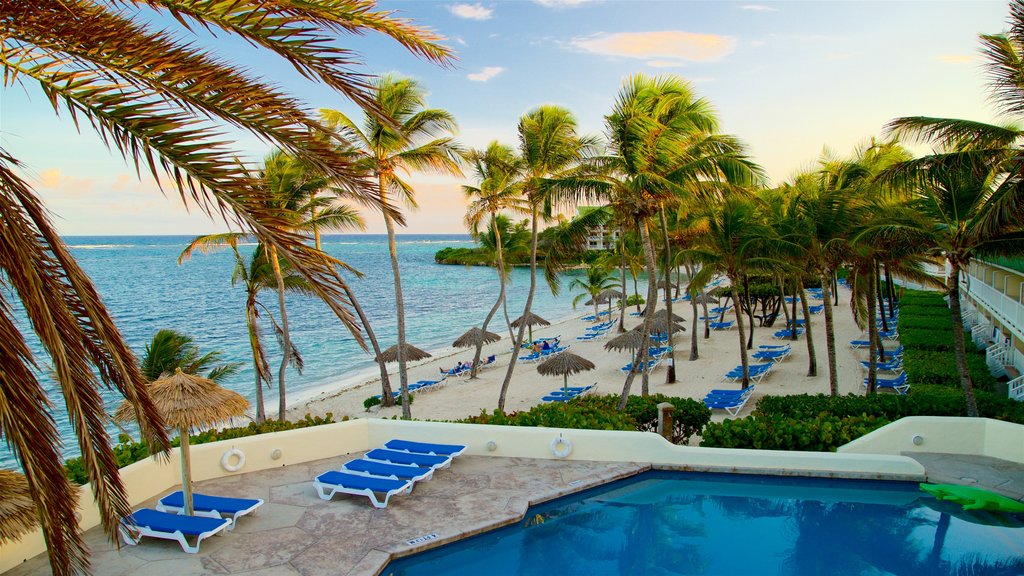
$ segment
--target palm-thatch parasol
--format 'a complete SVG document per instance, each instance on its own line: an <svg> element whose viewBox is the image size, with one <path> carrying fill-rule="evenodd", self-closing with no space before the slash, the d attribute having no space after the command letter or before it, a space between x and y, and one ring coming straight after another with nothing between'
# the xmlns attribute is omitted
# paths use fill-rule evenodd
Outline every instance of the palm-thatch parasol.
<svg viewBox="0 0 1024 576"><path fill-rule="evenodd" d="M668 313L667 309L658 309L654 314L652 318L655 320L667 318L668 317ZM685 318L673 313L672 318L674 322L686 322Z"/></svg>
<svg viewBox="0 0 1024 576"><path fill-rule="evenodd" d="M224 388L207 378L182 372L179 367L174 374L160 378L149 385L148 392L167 426L179 429L180 438L183 490L186 515L192 515L191 472L189 454L189 429L211 426L237 416L244 416L249 406L248 401L238 393ZM114 419L121 422L129 422L137 419L135 407L125 400L115 412Z"/></svg>
<svg viewBox="0 0 1024 576"><path fill-rule="evenodd" d="M703 293L698 295L694 298L694 302L698 304L705 303L713 304L717 304L720 302L718 298L710 294Z"/></svg>
<svg viewBox="0 0 1024 576"><path fill-rule="evenodd" d="M427 358L432 357L431 354L407 343L406 343L403 349L403 356L406 361L416 361ZM382 360L387 363L398 361L398 345L396 344L382 351L375 359L378 361Z"/></svg>
<svg viewBox="0 0 1024 576"><path fill-rule="evenodd" d="M605 343L604 348L608 350L628 350L633 351L647 344L647 339L644 338L640 330L633 329L612 339Z"/></svg>
<svg viewBox="0 0 1024 576"><path fill-rule="evenodd" d="M536 314L531 312L527 315L523 315L511 322L511 326L514 328L518 328L525 322L529 330L529 338L532 343L532 326L536 325L541 326L545 326L550 325L550 322Z"/></svg>
<svg viewBox="0 0 1024 576"><path fill-rule="evenodd" d="M563 375L563 392L567 394L567 379L568 375L590 370L596 368L595 364L588 360L570 352L563 352L548 359L537 367L538 372L542 375L548 376L553 375Z"/></svg>
<svg viewBox="0 0 1024 576"><path fill-rule="evenodd" d="M671 328L673 333L687 330L679 322L669 322L667 316L656 316L652 319L650 328L652 333L665 333Z"/></svg>
<svg viewBox="0 0 1024 576"><path fill-rule="evenodd" d="M454 347L463 348L467 348L474 347L481 343L485 344L499 341L502 337L495 333L483 330L477 327L472 327L456 340L452 343Z"/></svg>
<svg viewBox="0 0 1024 576"><path fill-rule="evenodd" d="M0 469L0 515L0 543L12 542L33 529L38 525L38 518L35 505L30 496L27 480L23 474L5 469Z"/></svg>
<svg viewBox="0 0 1024 576"><path fill-rule="evenodd" d="M657 286L659 289L663 289L667 291L671 289L678 288L678 284L671 282L666 279L663 279L657 282Z"/></svg>

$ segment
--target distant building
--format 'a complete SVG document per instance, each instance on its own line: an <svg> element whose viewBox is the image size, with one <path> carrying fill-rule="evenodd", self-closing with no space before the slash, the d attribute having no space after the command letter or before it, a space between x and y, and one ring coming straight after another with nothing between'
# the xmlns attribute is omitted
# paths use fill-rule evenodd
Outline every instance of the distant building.
<svg viewBox="0 0 1024 576"><path fill-rule="evenodd" d="M592 250L609 250L614 248L619 238L619 229L611 229L604 225L591 227L587 242L587 249ZM599 207L593 206L579 206L577 210L576 218L583 216Z"/></svg>

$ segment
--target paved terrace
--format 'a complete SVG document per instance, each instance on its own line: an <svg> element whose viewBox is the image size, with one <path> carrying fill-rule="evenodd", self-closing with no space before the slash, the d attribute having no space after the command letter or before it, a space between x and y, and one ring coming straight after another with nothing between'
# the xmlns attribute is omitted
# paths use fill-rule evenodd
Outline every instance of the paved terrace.
<svg viewBox="0 0 1024 576"><path fill-rule="evenodd" d="M359 453L196 483L196 490L215 495L264 499L265 503L255 514L242 518L234 531L204 540L197 555L184 554L177 542L146 537L136 546L113 546L100 528L89 529L84 538L91 551L93 573L111 576L142 574L185 576L204 574L244 574L253 576L376 575L394 552L403 555L521 520L529 506L647 470L651 466L642 464L467 456L457 458L450 469L437 471L431 481L417 483L412 494L393 497L387 509L374 509L367 498L337 494L331 502L320 500L311 482L315 476L363 453ZM51 574L45 554L37 556L7 573L12 576ZM418 546L408 545L407 541L435 532L438 537ZM152 507L168 491L142 505Z"/></svg>
<svg viewBox="0 0 1024 576"><path fill-rule="evenodd" d="M914 459L925 467L928 481L934 483L954 484L982 488L1024 503L1024 464L986 456L920 452L904 452L903 455Z"/></svg>

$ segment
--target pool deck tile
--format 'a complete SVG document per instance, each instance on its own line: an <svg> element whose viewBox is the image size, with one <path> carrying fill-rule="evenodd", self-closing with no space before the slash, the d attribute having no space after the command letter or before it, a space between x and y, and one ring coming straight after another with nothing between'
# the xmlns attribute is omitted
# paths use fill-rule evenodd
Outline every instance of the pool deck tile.
<svg viewBox="0 0 1024 576"><path fill-rule="evenodd" d="M319 499L311 480L322 471L338 469L343 462L363 455L359 453L196 483L195 491L226 496L263 498L266 502L255 514L242 518L234 531L204 540L197 555L184 554L176 541L145 538L136 546L112 545L100 528L89 529L83 536L91 551L93 573L108 575L172 574L178 576L209 574L264 576L311 576L328 575L375 576L392 556L403 556L519 521L529 506L649 470L647 464L466 456L458 457L450 469L436 471L433 480L418 483L411 494L392 497L388 509L374 509L364 496L336 495L330 502ZM49 574L49 564L42 554L7 572L11 576ZM137 507L151 507L172 488Z"/></svg>
<svg viewBox="0 0 1024 576"><path fill-rule="evenodd" d="M980 487L1019 501L1024 501L1024 464L990 457L972 455L937 453L905 452L903 455L913 458L925 467L928 481L933 483L954 484Z"/></svg>

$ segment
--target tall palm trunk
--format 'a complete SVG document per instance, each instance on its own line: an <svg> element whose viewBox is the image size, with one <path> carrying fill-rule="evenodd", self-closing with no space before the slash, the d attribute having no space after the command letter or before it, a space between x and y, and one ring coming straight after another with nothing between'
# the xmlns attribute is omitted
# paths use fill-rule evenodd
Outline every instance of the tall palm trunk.
<svg viewBox="0 0 1024 576"><path fill-rule="evenodd" d="M826 334L826 342L829 372L829 383L831 396L838 396L839 392L836 359L835 332L833 313L832 297L830 293L831 284L830 279L832 274L820 274L823 289L825 322Z"/></svg>
<svg viewBox="0 0 1024 576"><path fill-rule="evenodd" d="M889 331L888 320L888 315L886 309L881 287L881 272L877 266L872 272L875 276L874 280L876 288L875 294L878 299L878 303L882 325L882 329L887 332Z"/></svg>
<svg viewBox="0 0 1024 576"><path fill-rule="evenodd" d="M524 308L523 316L526 317L530 313L536 288L537 249L538 241L538 209L535 201L531 201L532 208L531 219L531 245L530 268L530 286L527 299ZM506 400L507 393L515 367L528 323L524 321L519 328L513 346L513 351L500 392L497 409L503 413Z"/></svg>
<svg viewBox="0 0 1024 576"><path fill-rule="evenodd" d="M816 353L813 341L811 321L807 300L802 298L801 301L802 312L805 322L805 336L809 358L807 377L813 377L817 376L817 364ZM800 278L798 276L798 289L802 294L804 291L804 287Z"/></svg>
<svg viewBox="0 0 1024 576"><path fill-rule="evenodd" d="M886 285L887 287L886 294L888 301L890 316L893 316L893 312L895 309L894 298L895 300L895 292L890 269L888 265L884 265L883 267L886 280Z"/></svg>
<svg viewBox="0 0 1024 576"><path fill-rule="evenodd" d="M748 317L750 331L747 337L746 345L748 350L752 349L754 336L754 311L756 304L751 299L749 291L749 276L744 273L743 277L744 299L743 303Z"/></svg>
<svg viewBox="0 0 1024 576"><path fill-rule="evenodd" d="M749 362L747 353L745 332L743 319L738 300L738 288L737 290L738 275L732 272L729 276L732 297L738 330L739 338L739 344L741 355L741 363L743 376L742 381L742 389L749 388Z"/></svg>
<svg viewBox="0 0 1024 576"><path fill-rule="evenodd" d="M246 307L246 321L249 340L253 355L255 379L256 405L256 422L261 423L265 421L266 417L263 390L263 377L262 379L263 368L260 364L260 359L262 355L261 347L256 329L257 325L256 319L255 298L249 296Z"/></svg>
<svg viewBox="0 0 1024 576"><path fill-rule="evenodd" d="M665 284L666 306L668 317L668 344L669 348L667 372L666 377L666 384L671 384L676 382L674 342L673 331L671 327L673 321L673 304L669 286L671 282L672 259L667 224L667 220L663 210L659 211L661 230L665 247Z"/></svg>
<svg viewBox="0 0 1024 576"><path fill-rule="evenodd" d="M346 282L338 282L343 285L345 293L365 330L373 351L381 376L381 385L382 389L381 404L384 408L394 406L395 400L385 362L381 357L381 349L370 322L366 316L354 293ZM314 226L314 235L315 247L318 251L322 251L320 231ZM341 280L340 276L335 270L335 277Z"/></svg>
<svg viewBox="0 0 1024 576"><path fill-rule="evenodd" d="M964 393L969 417L978 417L979 413L967 364L962 320L962 310L960 300L960 290L959 285L960 271L968 262L961 263L958 258L950 258L951 270L949 281L949 301L953 326L953 341L957 368Z"/></svg>
<svg viewBox="0 0 1024 576"><path fill-rule="evenodd" d="M283 347L283 356L279 370L278 378L279 400L279 408L278 421L284 421L286 412L286 385L285 380L286 370L291 358L292 353L285 299L285 287L276 248L271 244L270 249L270 258L277 283L279 304L281 317L281 323Z"/></svg>
<svg viewBox="0 0 1024 576"><path fill-rule="evenodd" d="M785 285L783 276L777 276L776 278L782 299L781 308L783 312L785 319L785 324L787 327L792 325L790 314L788 309L785 304Z"/></svg>
<svg viewBox="0 0 1024 576"><path fill-rule="evenodd" d="M689 361L696 361L699 357L697 329L698 317L698 312L696 300L696 296L691 293L690 301L692 313L691 334L691 347ZM686 268L688 276L691 282L694 274L693 268L688 264Z"/></svg>
<svg viewBox="0 0 1024 576"><path fill-rule="evenodd" d="M629 396L631 387L636 375L637 368L643 370L642 381L642 395L647 396L649 392L648 387L649 376L646 367L648 354L650 330L657 302L657 295L656 266L650 236L646 221L639 222L646 266L648 271L648 294L646 310L641 330L641 345L633 361L633 367L627 375L618 406L618 410L624 410Z"/></svg>
<svg viewBox="0 0 1024 576"><path fill-rule="evenodd" d="M620 226L619 230L620 246L619 244L620 253L620 273L622 296L620 303L620 315L618 328L618 332L622 333L626 332L625 326L626 302L626 260L624 232Z"/></svg>
<svg viewBox="0 0 1024 576"><path fill-rule="evenodd" d="M394 226L390 216L385 212L384 218L388 239L388 244L393 275L396 307L397 331L397 356L402 404L403 419L411 419L411 408L409 399L408 380L404 351L406 343L405 334L405 323L404 302L397 253ZM384 175L380 175L378 181L380 198L383 204L387 202L386 182Z"/></svg>
<svg viewBox="0 0 1024 576"><path fill-rule="evenodd" d="M495 234L497 257L497 264L500 288L498 298L494 305L485 318L481 328L482 332L486 332L490 322L505 299L505 279L501 237L499 228L493 214L492 215L492 226ZM474 358L471 366L470 379L476 379L481 356L483 343L482 333L481 338L477 343Z"/></svg>
<svg viewBox="0 0 1024 576"><path fill-rule="evenodd" d="M791 315L792 319L792 323L789 325L790 331L791 329L790 336L791 341L795 341L798 339L796 330L797 326L796 322L797 316L796 308L797 306L797 299L803 302L805 297L804 292L797 287L797 283L794 279L793 283L794 287L793 298Z"/></svg>
<svg viewBox="0 0 1024 576"><path fill-rule="evenodd" d="M701 304L704 317L704 338L709 340L710 336L710 324L709 311L707 305L707 301L702 292L702 300ZM720 302L719 307L724 306Z"/></svg>
<svg viewBox="0 0 1024 576"><path fill-rule="evenodd" d="M877 375L877 365L879 341L877 332L876 311L874 292L876 277L874 270L874 262L867 269L868 273L867 278L868 285L866 293L867 305L869 350L868 381L867 389L869 394L874 394L876 391Z"/></svg>

